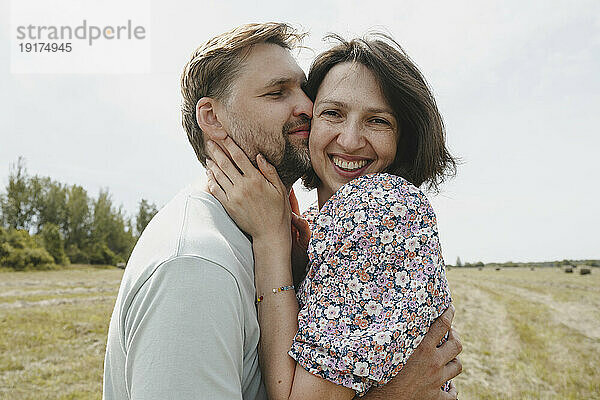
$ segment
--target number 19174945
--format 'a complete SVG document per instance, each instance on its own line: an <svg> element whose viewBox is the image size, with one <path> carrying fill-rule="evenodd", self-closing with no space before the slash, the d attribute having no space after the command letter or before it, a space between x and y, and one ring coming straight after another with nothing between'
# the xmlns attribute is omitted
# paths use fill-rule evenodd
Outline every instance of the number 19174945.
<svg viewBox="0 0 600 400"><path fill-rule="evenodd" d="M19 48L21 52L27 52L25 53L34 52L36 53L41 52L54 52L52 53L61 52L72 52L72 47L71 43L61 43L37 42L31 43L27 42L25 43L19 43Z"/></svg>

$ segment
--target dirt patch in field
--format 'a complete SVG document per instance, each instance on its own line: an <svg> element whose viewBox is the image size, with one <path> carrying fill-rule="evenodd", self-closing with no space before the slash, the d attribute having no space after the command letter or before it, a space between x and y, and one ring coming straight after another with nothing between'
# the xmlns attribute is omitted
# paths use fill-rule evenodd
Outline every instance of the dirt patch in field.
<svg viewBox="0 0 600 400"><path fill-rule="evenodd" d="M510 360L514 359L520 350L520 344L508 321L508 312L504 305L493 298L493 294L479 288L475 282L463 282L453 285L452 290L459 298L456 304L456 319L455 328L459 331L464 348L469 350L462 353L460 357L463 364L463 372L458 379L462 384L487 390L493 390L501 387L508 388L512 387L509 372Z"/></svg>
<svg viewBox="0 0 600 400"><path fill-rule="evenodd" d="M37 301L32 301L18 300L14 302L6 303L0 303L0 309L10 309L30 307L44 307L69 304L80 304L105 302L110 301L114 301L114 296L95 296L93 297L60 298L48 299Z"/></svg>
<svg viewBox="0 0 600 400"><path fill-rule="evenodd" d="M10 290L0 293L0 299L3 297L15 297L38 296L47 296L49 297L54 296L78 294L101 293L115 292L115 286L100 286L98 287L82 287L62 288L48 289L28 290L16 289Z"/></svg>
<svg viewBox="0 0 600 400"><path fill-rule="evenodd" d="M579 302L563 302L555 300L552 295L541 293L537 291L513 285L498 284L505 291L521 297L529 301L542 304L550 308L555 322L563 324L583 335L593 339L600 339L600 321L597 316L600 305L592 299L583 296Z"/></svg>

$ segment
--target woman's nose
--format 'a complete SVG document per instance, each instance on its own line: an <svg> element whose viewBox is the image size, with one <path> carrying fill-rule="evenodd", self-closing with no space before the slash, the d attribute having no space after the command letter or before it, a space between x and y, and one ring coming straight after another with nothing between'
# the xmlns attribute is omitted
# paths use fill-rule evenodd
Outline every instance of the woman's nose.
<svg viewBox="0 0 600 400"><path fill-rule="evenodd" d="M337 142L342 148L346 153L351 153L365 146L365 142L366 142L361 128L358 123L350 121L342 126L340 131L337 137Z"/></svg>

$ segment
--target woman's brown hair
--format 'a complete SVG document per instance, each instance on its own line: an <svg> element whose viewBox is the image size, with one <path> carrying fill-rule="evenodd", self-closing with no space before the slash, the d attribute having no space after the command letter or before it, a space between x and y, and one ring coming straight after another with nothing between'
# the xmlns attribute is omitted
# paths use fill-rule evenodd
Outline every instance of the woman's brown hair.
<svg viewBox="0 0 600 400"><path fill-rule="evenodd" d="M445 128L430 87L417 67L397 42L387 35L376 33L363 38L347 41L338 35L333 34L326 36L340 43L320 54L312 63L305 90L308 96L314 101L320 85L331 68L340 63L348 62L359 63L365 66L375 75L384 96L399 122L399 137L395 159L385 172L403 177L417 187L427 182L428 188L437 192L441 183L456 174L457 159L450 155L445 142ZM304 185L309 188L316 188L321 184L317 175L311 170L303 179Z"/></svg>

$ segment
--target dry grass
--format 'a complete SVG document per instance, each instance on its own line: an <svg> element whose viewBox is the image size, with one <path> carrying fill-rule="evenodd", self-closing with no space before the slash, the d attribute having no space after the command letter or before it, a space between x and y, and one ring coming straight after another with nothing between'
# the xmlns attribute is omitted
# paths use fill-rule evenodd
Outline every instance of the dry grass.
<svg viewBox="0 0 600 400"><path fill-rule="evenodd" d="M455 380L462 400L477 399L600 399L600 270L594 268L591 275L567 274L558 269L517 269L489 270L452 269L448 274L457 311L455 325L460 332L464 347L462 358L464 373ZM119 269L104 269L76 266L67 270L40 272L0 272L0 399L101 399L102 368L108 322L122 273Z"/></svg>
<svg viewBox="0 0 600 400"><path fill-rule="evenodd" d="M448 274L457 311L454 325L460 332L464 348L461 358L465 372L455 380L462 399L600 399L600 270L594 269L592 275L566 274L561 269L523 269L481 270L471 269L467 270L453 269Z"/></svg>
<svg viewBox="0 0 600 400"><path fill-rule="evenodd" d="M101 399L102 367L108 323L123 270L113 269L104 269L76 266L65 270L40 272L12 272L0 274L0 399Z"/></svg>

